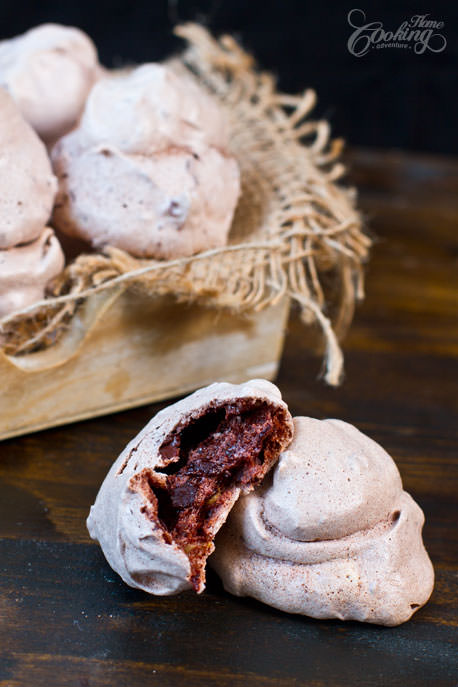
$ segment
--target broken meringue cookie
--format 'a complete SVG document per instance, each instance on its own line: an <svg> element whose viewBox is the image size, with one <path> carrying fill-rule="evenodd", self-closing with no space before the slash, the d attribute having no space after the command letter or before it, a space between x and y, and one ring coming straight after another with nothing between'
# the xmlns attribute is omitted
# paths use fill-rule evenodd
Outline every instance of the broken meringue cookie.
<svg viewBox="0 0 458 687"><path fill-rule="evenodd" d="M108 562L127 584L157 595L173 594L191 588L198 592L204 590L206 559L214 549L213 540L240 494L247 493L259 484L292 438L292 419L277 387L264 380L252 380L240 385L221 383L213 384L160 411L128 445L113 465L100 489L87 521L90 536L99 542Z"/></svg>
<svg viewBox="0 0 458 687"><path fill-rule="evenodd" d="M53 219L55 226L66 234L84 239L99 249L107 245L118 247L139 258L171 259L188 256L204 250L220 247L226 244L240 189L240 176L237 162L227 151L227 124L224 112L215 100L188 78L177 76L169 67L148 63L128 73L102 79L91 89L80 124L73 132L59 140L52 150L53 167L60 183Z"/></svg>
<svg viewBox="0 0 458 687"><path fill-rule="evenodd" d="M8 315L40 300L45 294L46 285L63 269L65 260L62 249L59 242L51 228L45 228L37 239L29 243L14 247L7 250L0 250L0 318Z"/></svg>
<svg viewBox="0 0 458 687"><path fill-rule="evenodd" d="M25 118L48 145L74 127L81 113L89 90L102 72L98 61L96 48L89 37L80 29L54 24L44 24L34 28L19 36L0 42L0 86L6 89L12 96Z"/></svg>
<svg viewBox="0 0 458 687"><path fill-rule="evenodd" d="M0 88L0 187L2 191L0 199L1 220L0 227L0 250L35 240L40 236L51 214L57 185L45 147L31 127L24 119L10 96Z"/></svg>
<svg viewBox="0 0 458 687"><path fill-rule="evenodd" d="M280 610L320 618L363 621L391 626L407 621L417 609L426 603L433 589L434 572L421 538L424 516L420 508L402 488L401 478L394 462L383 448L349 424L338 420L317 420L299 416L294 419L295 432L293 442L282 454L273 473L260 488L239 500L216 540L216 549L209 562L220 576L227 591L239 596L251 596Z"/></svg>

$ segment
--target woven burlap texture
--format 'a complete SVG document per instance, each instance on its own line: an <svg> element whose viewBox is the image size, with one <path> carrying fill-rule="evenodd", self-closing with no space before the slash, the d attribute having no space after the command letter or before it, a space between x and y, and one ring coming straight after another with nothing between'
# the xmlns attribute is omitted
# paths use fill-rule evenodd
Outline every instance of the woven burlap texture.
<svg viewBox="0 0 458 687"><path fill-rule="evenodd" d="M355 300L363 296L362 265L367 256L371 240L363 233L360 215L355 208L353 191L335 184L345 170L337 159L343 146L341 140L330 141L329 124L324 121L310 121L308 116L315 103L315 93L309 89L300 97L277 93L273 76L256 70L252 58L228 35L216 41L201 25L187 24L177 28L176 33L188 41L189 47L180 57L168 62L178 71L186 70L221 101L230 119L231 149L241 169L242 191L227 246L186 258L167 261L139 260L116 248L108 247L102 253L79 256L56 281L48 298L0 321L1 344L6 354L17 355L52 345L71 324L74 312L90 294L122 285L155 295L172 294L182 300L199 302L215 308L230 308L237 312L268 307L288 295L300 305L302 317L306 324L319 323L326 341L325 380L336 385L341 377L343 360L337 337L352 318Z"/></svg>

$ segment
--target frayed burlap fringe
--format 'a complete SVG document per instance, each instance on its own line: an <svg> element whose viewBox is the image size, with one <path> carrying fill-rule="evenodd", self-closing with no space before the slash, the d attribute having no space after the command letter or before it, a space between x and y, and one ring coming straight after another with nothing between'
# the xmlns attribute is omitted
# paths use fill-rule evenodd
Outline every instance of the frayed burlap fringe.
<svg viewBox="0 0 458 687"><path fill-rule="evenodd" d="M300 305L305 324L316 322L321 328L326 341L326 382L338 384L342 369L342 355L338 342L338 334L345 329L352 317L355 300L363 296L362 266L371 241L362 232L361 219L355 208L352 192L335 184L345 170L337 160L343 142L329 139L329 125L323 121L310 121L307 117L315 102L315 93L309 90L299 97L276 93L273 76L255 71L252 58L228 35L217 41L201 26L189 24L177 28L176 33L189 41L189 47L181 57L169 62L176 69L191 74L223 103L227 110L231 127L231 149L241 166L242 192L227 247L208 251L191 257L169 261L139 260L118 249L109 247L101 254L81 255L64 272L54 284L49 298L0 321L0 334L4 351L15 356L52 345L71 324L74 313L91 294L121 285L157 295L172 294L182 300L203 302L209 306L236 310L261 309L288 295Z"/></svg>

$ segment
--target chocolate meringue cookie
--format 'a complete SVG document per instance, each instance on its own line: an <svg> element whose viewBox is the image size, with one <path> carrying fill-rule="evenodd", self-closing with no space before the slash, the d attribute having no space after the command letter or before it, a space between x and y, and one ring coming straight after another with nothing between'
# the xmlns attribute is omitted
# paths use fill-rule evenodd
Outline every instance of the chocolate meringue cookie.
<svg viewBox="0 0 458 687"><path fill-rule="evenodd" d="M38 239L30 243L5 250L0 250L0 317L10 314L36 302L44 297L47 283L59 273L64 267L64 256L59 242L50 228L45 228Z"/></svg>
<svg viewBox="0 0 458 687"><path fill-rule="evenodd" d="M82 111L88 92L100 73L100 67L95 46L87 35L79 29L55 24L45 24L34 28L19 36L0 42L0 85L9 92L17 104L23 115L44 141L50 143L66 133L75 125Z"/></svg>
<svg viewBox="0 0 458 687"><path fill-rule="evenodd" d="M1 190L0 201L0 250L37 239L40 235L51 214L57 183L52 171L50 162L45 147L31 127L24 119L10 96L0 88L0 186Z"/></svg>
<svg viewBox="0 0 458 687"><path fill-rule="evenodd" d="M100 80L91 91L79 127L56 143L52 151L53 166L59 180L59 189L53 218L55 226L67 234L80 237L99 249L107 244L121 248L137 257L165 259L188 256L200 251L225 245L240 189L239 169L235 160L227 152L227 125L223 114L215 101L187 78L180 78L167 67L152 64L142 66L128 74Z"/></svg>
<svg viewBox="0 0 458 687"><path fill-rule="evenodd" d="M350 619L386 625L396 625L405 621L428 600L433 588L434 575L432 565L422 542L421 533L424 517L420 508L402 488L401 478L394 462L383 448L349 424L338 420L318 420L300 417L294 419L295 435L292 443L282 454L270 480L253 493L242 497L232 511L227 523L216 539L216 550L209 562L222 579L226 590L238 596L251 596L280 610L321 618Z"/></svg>
<svg viewBox="0 0 458 687"><path fill-rule="evenodd" d="M277 388L266 380L253 380L241 385L218 383L199 390L186 398L160 411L128 445L113 465L101 487L87 521L90 536L99 542L108 562L127 584L157 595L174 594L191 587L200 593L204 588L206 559L213 550L213 539L239 495L248 492L261 481L292 437L292 420Z"/></svg>
<svg viewBox="0 0 458 687"><path fill-rule="evenodd" d="M183 149L175 149L148 156L141 155L129 156L110 146L89 149L78 153L78 146L73 147L73 133L60 142L54 155L55 170L60 182L53 218L56 227L68 235L80 237L99 249L108 244L115 246L139 257L171 258L190 255L207 248L225 245L234 206L234 194L226 191L238 185L238 169L234 160L225 158L214 148L208 148L197 155Z"/></svg>

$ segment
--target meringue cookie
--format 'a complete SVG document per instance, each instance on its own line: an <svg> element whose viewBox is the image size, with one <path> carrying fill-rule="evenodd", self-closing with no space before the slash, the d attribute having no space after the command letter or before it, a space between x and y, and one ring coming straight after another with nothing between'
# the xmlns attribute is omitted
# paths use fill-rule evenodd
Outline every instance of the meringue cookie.
<svg viewBox="0 0 458 687"><path fill-rule="evenodd" d="M0 317L10 314L36 302L44 297L46 284L64 268L64 256L59 242L50 228L45 228L38 239L30 243L5 250L0 250Z"/></svg>
<svg viewBox="0 0 458 687"><path fill-rule="evenodd" d="M100 489L87 521L90 536L99 542L108 562L127 584L157 595L175 594L190 587L200 593L204 588L206 559L213 550L213 539L241 492L246 493L262 480L292 436L292 420L277 388L266 380L252 380L240 385L217 383L202 389L159 412L128 445L113 465Z"/></svg>
<svg viewBox="0 0 458 687"><path fill-rule="evenodd" d="M402 488L401 478L394 462L383 448L349 424L338 420L318 420L301 417L294 419L295 434L292 444L282 453L269 484L265 484L253 493L242 497L232 511L227 523L216 539L216 550L209 562L220 576L227 591L239 596L250 596L284 611L303 614L316 618L335 618L391 625L403 623L427 601L432 591L434 578L433 568L422 542L421 533L424 517L420 508Z"/></svg>
<svg viewBox="0 0 458 687"><path fill-rule="evenodd" d="M45 142L51 143L74 127L82 111L88 92L99 75L100 69L94 44L84 32L76 28L53 24L45 24L34 28L19 36L0 42L0 85L10 93L26 119Z"/></svg>
<svg viewBox="0 0 458 687"><path fill-rule="evenodd" d="M197 155L185 150L173 149L168 152L147 156L128 156L112 146L93 148L83 152L78 146L77 135L72 134L59 142L53 151L54 167L60 183L53 217L54 225L66 234L84 239L97 248L113 245L139 257L173 258L177 256L188 256L207 248L225 245L239 186L238 168L234 160L224 158L218 150L209 148Z"/></svg>
<svg viewBox="0 0 458 687"><path fill-rule="evenodd" d="M0 88L0 187L2 191L0 198L0 250L34 240L40 235L51 214L55 194L57 185L45 147L31 127L24 119L10 96Z"/></svg>
<svg viewBox="0 0 458 687"><path fill-rule="evenodd" d="M200 251L225 245L240 190L240 178L237 162L224 151L227 144L227 125L223 114L215 101L190 80L176 76L168 67L150 64L140 67L131 73L100 80L91 91L79 126L55 145L52 151L54 169L59 179L59 190L53 220L56 227L68 234L82 238L98 248L108 244L121 248L137 257L165 259L188 256Z"/></svg>

